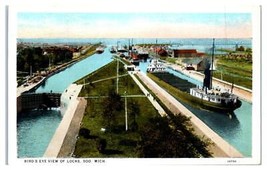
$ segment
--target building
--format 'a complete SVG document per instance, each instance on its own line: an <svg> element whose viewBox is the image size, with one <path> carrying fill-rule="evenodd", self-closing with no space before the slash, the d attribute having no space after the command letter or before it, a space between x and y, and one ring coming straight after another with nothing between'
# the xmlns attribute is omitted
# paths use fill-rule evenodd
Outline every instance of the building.
<svg viewBox="0 0 267 170"><path fill-rule="evenodd" d="M177 58L184 58L193 57L197 57L197 53L196 49L174 49L172 53L172 57Z"/></svg>
<svg viewBox="0 0 267 170"><path fill-rule="evenodd" d="M195 58L188 60L184 61L185 65L185 69L189 70L204 71L206 67L209 62L210 61L206 58Z"/></svg>
<svg viewBox="0 0 267 170"><path fill-rule="evenodd" d="M201 57L205 55L205 53L200 53L196 51L198 50L194 49L174 49L172 50L172 54L171 56L175 58L186 58L197 57Z"/></svg>

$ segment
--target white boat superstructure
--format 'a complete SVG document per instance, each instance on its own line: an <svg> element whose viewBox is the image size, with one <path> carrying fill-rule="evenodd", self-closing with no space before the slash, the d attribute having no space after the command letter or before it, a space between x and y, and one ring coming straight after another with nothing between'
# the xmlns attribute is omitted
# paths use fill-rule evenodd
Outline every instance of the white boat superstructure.
<svg viewBox="0 0 267 170"><path fill-rule="evenodd" d="M106 47L100 46L96 48L96 53L99 53L100 54L104 52L105 48Z"/></svg>
<svg viewBox="0 0 267 170"><path fill-rule="evenodd" d="M147 72L166 72L166 67L162 64L164 63L162 63L156 59L152 59L150 63L147 68Z"/></svg>
<svg viewBox="0 0 267 170"><path fill-rule="evenodd" d="M198 88L190 88L190 95L196 97L200 99L214 103L226 103L224 104L233 103L233 104L237 103L238 97L235 95L231 93L228 92L230 91L225 89L223 90L222 90L218 88L213 89L209 90L208 89L206 93L201 87L196 87Z"/></svg>

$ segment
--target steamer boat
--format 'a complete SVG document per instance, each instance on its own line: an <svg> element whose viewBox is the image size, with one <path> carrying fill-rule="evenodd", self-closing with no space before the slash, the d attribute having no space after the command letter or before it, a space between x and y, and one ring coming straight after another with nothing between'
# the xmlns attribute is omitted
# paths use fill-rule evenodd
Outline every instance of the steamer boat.
<svg viewBox="0 0 267 170"><path fill-rule="evenodd" d="M212 57L211 63L210 65L209 63L204 72L205 77L204 78L203 83L203 87L200 87L190 88L190 95L198 102L203 103L204 106L212 110L221 111L232 112L236 109L240 107L242 103L237 96L232 93L233 89L233 83L231 89L231 90L222 89L218 87L212 87L212 73L213 69L214 53L215 48L214 41L215 41L213 38Z"/></svg>
<svg viewBox="0 0 267 170"><path fill-rule="evenodd" d="M200 108L217 112L230 114L234 112L238 108L242 105L242 103L237 96L232 93L233 89L233 83L231 89L224 89L217 87L212 87L212 74L213 68L214 48L214 38L213 40L213 44L211 64L208 63L204 72L205 77L204 78L202 87L198 86L196 87L194 84L173 75L168 72L162 73L158 73L154 71L151 74L162 80L173 87L177 93L178 99L191 105Z"/></svg>

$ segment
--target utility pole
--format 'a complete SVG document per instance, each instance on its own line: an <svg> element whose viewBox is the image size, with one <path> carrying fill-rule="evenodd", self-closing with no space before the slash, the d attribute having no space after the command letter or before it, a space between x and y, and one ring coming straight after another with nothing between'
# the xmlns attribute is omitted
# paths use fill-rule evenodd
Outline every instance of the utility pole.
<svg viewBox="0 0 267 170"><path fill-rule="evenodd" d="M118 72L119 74L119 61L117 57L116 61L117 59L117 77L116 81L117 79L116 84L116 91L118 95L118 86L119 76Z"/></svg>
<svg viewBox="0 0 267 170"><path fill-rule="evenodd" d="M32 75L32 66L30 64L30 78Z"/></svg>
<svg viewBox="0 0 267 170"><path fill-rule="evenodd" d="M212 54L211 63L210 76L210 87L212 90L212 84L213 70L214 57L215 47L215 40L213 37L213 41Z"/></svg>
<svg viewBox="0 0 267 170"><path fill-rule="evenodd" d="M125 130L127 131L128 130L128 126L127 113L127 92L126 91L124 92L125 96Z"/></svg>

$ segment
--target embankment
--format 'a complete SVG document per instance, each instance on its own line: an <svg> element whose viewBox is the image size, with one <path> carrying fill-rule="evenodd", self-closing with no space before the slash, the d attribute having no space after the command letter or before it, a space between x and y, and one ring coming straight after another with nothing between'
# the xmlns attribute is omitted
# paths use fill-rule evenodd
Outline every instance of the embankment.
<svg viewBox="0 0 267 170"><path fill-rule="evenodd" d="M73 146L75 146L76 134L77 136L80 126L80 122L83 116L84 111L86 106L86 102L83 98L78 98L78 94L80 93L82 86L82 85L71 84L65 91L62 95L61 100L65 99L69 100L68 104L66 106L65 104L66 110L64 113L63 118L53 137L48 146L44 155L44 157L70 157L70 156L72 152Z"/></svg>

